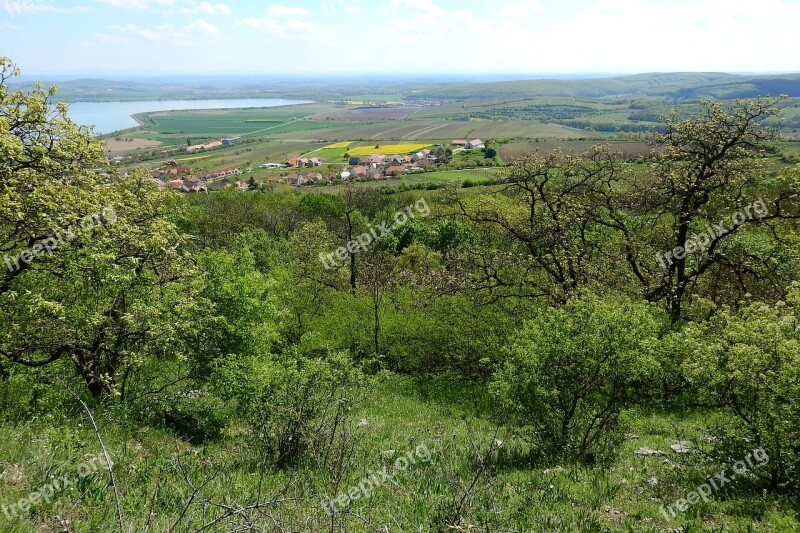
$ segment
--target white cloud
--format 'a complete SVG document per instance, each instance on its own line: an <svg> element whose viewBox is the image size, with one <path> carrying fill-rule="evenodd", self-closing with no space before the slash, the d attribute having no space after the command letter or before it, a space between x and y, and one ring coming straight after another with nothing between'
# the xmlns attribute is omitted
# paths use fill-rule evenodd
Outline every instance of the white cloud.
<svg viewBox="0 0 800 533"><path fill-rule="evenodd" d="M200 13L214 15L227 15L231 13L231 9L227 4L219 3L215 4L207 1L202 2L188 1L184 7L181 7L180 12L183 14L195 14Z"/></svg>
<svg viewBox="0 0 800 533"><path fill-rule="evenodd" d="M95 37L97 41L108 44L118 44L128 42L130 40L122 36L116 35L112 35L97 33Z"/></svg>
<svg viewBox="0 0 800 533"><path fill-rule="evenodd" d="M18 15L45 13L58 13L81 12L88 12L90 8L83 6L77 6L66 8L56 6L44 0L3 0L0 4L4 9L12 18Z"/></svg>
<svg viewBox="0 0 800 533"><path fill-rule="evenodd" d="M537 0L530 0L508 5L502 9L501 16L505 18L516 19L537 15L545 14L549 12L549 10Z"/></svg>
<svg viewBox="0 0 800 533"><path fill-rule="evenodd" d="M282 5L273 5L268 8L267 12L267 16L280 18L299 17L309 16L310 12L307 9L286 6Z"/></svg>
<svg viewBox="0 0 800 533"><path fill-rule="evenodd" d="M169 42L177 44L186 44L198 38L208 39L219 36L220 30L212 24L202 19L198 19L190 24L180 27L170 24L162 24L150 28L146 28L133 24L111 26L111 28L116 34L111 36L104 34L97 34L97 38L105 42L115 39L126 39L130 38L152 42Z"/></svg>
<svg viewBox="0 0 800 533"><path fill-rule="evenodd" d="M212 24L202 19L197 19L192 23L184 27L183 31L190 34L198 34L206 36L216 36L220 34L220 30Z"/></svg>
<svg viewBox="0 0 800 533"><path fill-rule="evenodd" d="M291 18L278 21L274 19L262 18L247 18L237 21L239 25L264 32L271 36L279 38L290 37L295 40L314 41L330 41L332 37L342 33L341 29L328 27L317 23L305 20Z"/></svg>
<svg viewBox="0 0 800 533"><path fill-rule="evenodd" d="M209 2L202 2L198 8L201 12L211 14L215 14L226 15L231 13L231 9L228 5L220 3L216 4L213 4Z"/></svg>
<svg viewBox="0 0 800 533"><path fill-rule="evenodd" d="M170 7L176 4L179 0L93 0L94 2L127 9L148 9L152 7Z"/></svg>
<svg viewBox="0 0 800 533"><path fill-rule="evenodd" d="M325 15L334 15L342 13L350 14L362 12L361 6L354 5L361 0L320 0L321 12Z"/></svg>
<svg viewBox="0 0 800 533"><path fill-rule="evenodd" d="M448 14L447 10L438 6L431 0L391 0L388 6L388 11L392 12L401 13L404 15L422 15L434 17L443 17Z"/></svg>
<svg viewBox="0 0 800 533"><path fill-rule="evenodd" d="M131 24L125 25L117 25L110 27L113 31L117 32L119 37L128 36L132 36L151 41L164 41L175 28L171 25L162 25L151 28L143 28L137 25Z"/></svg>
<svg viewBox="0 0 800 533"><path fill-rule="evenodd" d="M82 0L97 12L113 10L119 18L113 32L92 23L95 49L89 54L75 48L77 27L67 23L54 36L60 44L57 57L20 43L15 55L42 69L61 67L60 61L79 71L84 63L101 72L104 64L123 69L116 57L131 56L130 68L145 71L158 69L179 72L217 72L223 70L245 72L353 72L368 64L373 72L499 72L544 73L677 71L777 71L800 70L796 39L800 0L761 0L754 11L752 0L583 0L579 9L547 0L465 0L315 0L303 4L289 0L245 1L211 0ZM21 0L28 5L64 6L61 0ZM231 49L271 49L271 54L229 54ZM28 32L45 32L42 28L7 19ZM176 49L183 56L178 66L169 52ZM441 58L431 60L431 50L445 51ZM353 47L360 43L357 63L352 60ZM183 54L189 42L198 54ZM6 44L15 44L9 29ZM347 15L360 7L360 14ZM0 0L0 16L5 1Z"/></svg>

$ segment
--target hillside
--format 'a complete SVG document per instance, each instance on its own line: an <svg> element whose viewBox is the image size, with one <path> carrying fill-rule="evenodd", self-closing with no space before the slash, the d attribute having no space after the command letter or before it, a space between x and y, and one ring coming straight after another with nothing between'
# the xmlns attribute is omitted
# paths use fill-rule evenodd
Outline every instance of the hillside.
<svg viewBox="0 0 800 533"><path fill-rule="evenodd" d="M68 102L91 101L125 101L179 99L250 98L266 97L299 98L333 101L369 98L373 100L461 100L487 98L527 97L632 98L657 97L678 100L694 100L706 98L732 99L784 94L800 97L800 74L746 76L722 73L647 73L628 76L586 79L534 79L511 81L472 83L455 83L451 82L427 83L412 82L407 78L340 78L332 81L309 78L293 80L282 77L244 78L204 78L200 84L191 78L172 78L159 81L119 81L84 79L55 83L44 81L45 86L54 84L59 87L59 99ZM13 89L32 89L32 84L14 84Z"/></svg>

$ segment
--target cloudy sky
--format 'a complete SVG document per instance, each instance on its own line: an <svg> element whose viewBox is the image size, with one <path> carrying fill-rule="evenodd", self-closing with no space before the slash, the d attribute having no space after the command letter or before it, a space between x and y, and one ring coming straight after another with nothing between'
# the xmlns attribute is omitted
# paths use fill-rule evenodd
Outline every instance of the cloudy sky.
<svg viewBox="0 0 800 533"><path fill-rule="evenodd" d="M667 71L800 72L800 0L517 0L279 0L275 3L261 0L0 0L0 54L14 58L26 74L168 74L371 73L394 74L417 73L625 73Z"/></svg>

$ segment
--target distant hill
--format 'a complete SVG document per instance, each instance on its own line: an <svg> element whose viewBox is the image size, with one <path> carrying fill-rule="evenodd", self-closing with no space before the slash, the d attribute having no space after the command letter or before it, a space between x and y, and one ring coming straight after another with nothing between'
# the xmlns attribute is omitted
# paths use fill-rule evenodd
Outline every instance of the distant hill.
<svg viewBox="0 0 800 533"><path fill-rule="evenodd" d="M570 80L529 80L497 83L441 85L423 88L408 96L413 99L438 98L463 99L507 97L543 97L550 96L596 98L619 98L658 97L679 100L694 100L706 98L729 99L785 94L800 98L800 74L764 76L743 76L720 73L654 73L610 78Z"/></svg>
<svg viewBox="0 0 800 533"><path fill-rule="evenodd" d="M130 101L176 99L259 98L298 98L320 100L345 100L372 95L379 99L432 100L458 100L504 98L563 97L613 99L657 98L681 101L709 98L726 99L786 94L793 97L800 97L800 74L746 76L721 73L651 73L626 76L569 80L559 79L539 79L478 83L416 83L401 79L303 79L271 78L243 80L219 78L214 80L173 79L168 82L143 82L87 79L53 83L59 87L58 99L69 102L90 101ZM31 89L33 84L11 85L15 89ZM43 85L52 85L43 79Z"/></svg>

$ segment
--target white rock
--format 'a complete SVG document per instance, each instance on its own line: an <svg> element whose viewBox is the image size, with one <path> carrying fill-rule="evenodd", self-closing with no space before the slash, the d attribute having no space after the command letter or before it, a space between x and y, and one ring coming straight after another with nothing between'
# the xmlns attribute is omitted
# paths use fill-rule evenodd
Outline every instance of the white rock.
<svg viewBox="0 0 800 533"><path fill-rule="evenodd" d="M662 456L666 455L665 452L647 447L641 447L634 450L634 454L642 456Z"/></svg>
<svg viewBox="0 0 800 533"><path fill-rule="evenodd" d="M691 453L693 449L688 446L689 443L684 441L679 441L671 446L671 449L678 454L684 454Z"/></svg>

